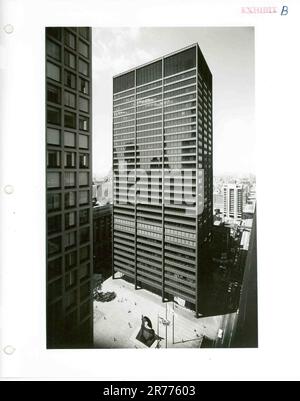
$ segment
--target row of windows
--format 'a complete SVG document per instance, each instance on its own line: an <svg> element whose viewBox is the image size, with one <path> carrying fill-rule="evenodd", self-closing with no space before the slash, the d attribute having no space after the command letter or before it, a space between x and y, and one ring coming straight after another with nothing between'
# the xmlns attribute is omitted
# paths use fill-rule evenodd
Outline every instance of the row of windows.
<svg viewBox="0 0 300 401"><path fill-rule="evenodd" d="M48 262L48 281L53 280L57 278L63 274L63 259L64 258L60 257ZM65 264L68 268L65 270L68 271L73 267L77 267L77 253L74 251L64 256L66 261ZM90 264L82 266L78 269L78 279L81 283L82 282L89 277L90 269ZM69 288L70 286L71 285L66 283L66 287ZM70 283L70 279L67 279L68 283Z"/></svg>
<svg viewBox="0 0 300 401"><path fill-rule="evenodd" d="M117 223L123 225L133 227L135 226L135 222L133 221L127 220L116 218L114 220L115 224Z"/></svg>
<svg viewBox="0 0 300 401"><path fill-rule="evenodd" d="M47 101L58 104L62 104L61 88L48 83L47 88ZM73 92L64 91L64 105L68 107L75 108L77 107L76 96ZM79 110L88 113L89 111L89 99L84 98L80 96L79 95L78 100Z"/></svg>
<svg viewBox="0 0 300 401"><path fill-rule="evenodd" d="M126 109L133 108L135 106L135 102L130 102L128 103L116 106L113 107L115 108L113 108L115 112L120 111Z"/></svg>
<svg viewBox="0 0 300 401"><path fill-rule="evenodd" d="M154 95L162 92L162 88L160 87L155 89L154 89L144 92L142 92L136 95L137 100L138 99L147 98Z"/></svg>
<svg viewBox="0 0 300 401"><path fill-rule="evenodd" d="M132 89L119 94L114 94L113 97L115 100L118 99L123 98L121 97L126 97L130 95L135 93L135 91L136 90Z"/></svg>
<svg viewBox="0 0 300 401"><path fill-rule="evenodd" d="M114 123L116 124L126 121L130 120L134 120L135 116L134 112L133 114L127 114L121 117L115 117L114 119ZM114 114L116 114L115 112Z"/></svg>
<svg viewBox="0 0 300 401"><path fill-rule="evenodd" d="M128 121L114 122L114 128L117 129L126 127L131 126L135 126L135 121L136 120L132 119Z"/></svg>
<svg viewBox="0 0 300 401"><path fill-rule="evenodd" d="M152 89L162 85L162 81L160 79L159 81L149 84L138 87L136 89L137 92L140 92Z"/></svg>
<svg viewBox="0 0 300 401"><path fill-rule="evenodd" d="M180 244L184 245L195 246L195 241L191 241L180 238L168 236L165 236L165 240L173 243Z"/></svg>
<svg viewBox="0 0 300 401"><path fill-rule="evenodd" d="M64 194L64 205L65 209L76 207L77 201L77 195L78 197L79 206L81 206L86 205L90 203L90 191L88 190L82 190L84 191L74 192L69 192ZM60 211L62 208L62 194L60 193L51 193L51 192L47 194L47 209L49 213L52 212Z"/></svg>
<svg viewBox="0 0 300 401"><path fill-rule="evenodd" d="M196 148L189 148L183 149L177 148L174 149L166 150L165 153L167 155L172 155L179 154L177 155L190 154L195 154L196 152Z"/></svg>
<svg viewBox="0 0 300 401"><path fill-rule="evenodd" d="M61 41L62 28L56 27L48 27L47 26L46 31L47 36L51 36L57 40ZM89 40L89 36L90 28L86 27L79 27L78 30L79 36L83 37L84 39ZM65 28L64 30L65 34L70 32L69 29L70 29L73 31L75 29L76 31L76 28L72 28L67 29ZM65 35L65 39L66 41L66 37Z"/></svg>
<svg viewBox="0 0 300 401"><path fill-rule="evenodd" d="M196 113L196 109L194 108L195 109L191 109L183 110L179 111L164 115L165 122L166 121L173 119L172 120L177 118L181 118L193 115L197 114Z"/></svg>
<svg viewBox="0 0 300 401"><path fill-rule="evenodd" d="M138 229L137 232L138 235L149 237L161 240L162 238L162 234L156 233L158 232L148 231Z"/></svg>
<svg viewBox="0 0 300 401"><path fill-rule="evenodd" d="M137 138L137 142L138 144L143 143L160 142L160 144L162 140L162 136L160 135L156 135L158 136L153 137L153 135L149 137L143 137Z"/></svg>
<svg viewBox="0 0 300 401"><path fill-rule="evenodd" d="M62 231L62 215L56 215L48 217L48 234L51 235ZM64 214L65 230L73 228L77 226L77 212L72 212ZM90 238L89 227L85 229L80 230L80 243L88 242ZM86 212L87 209L79 212L79 224L84 225L89 223L89 216ZM74 231L73 234L77 234Z"/></svg>
<svg viewBox="0 0 300 401"><path fill-rule="evenodd" d="M60 151L52 150L48 150L47 153L47 167L50 168L57 168L61 167L61 153ZM76 161L77 157L77 153L73 152L64 152L64 167L69 168L75 168L77 164ZM86 169L84 168L89 168L89 154L85 154L81 153L78 156L78 162L79 168Z"/></svg>
<svg viewBox="0 0 300 401"><path fill-rule="evenodd" d="M179 143L169 142L171 143L165 143L165 149L176 148L182 149L183 147L190 146L196 146L196 141L194 140L192 141L183 141ZM168 136L168 139L170 139L170 136Z"/></svg>
<svg viewBox="0 0 300 401"><path fill-rule="evenodd" d="M157 128L161 128L162 126L162 122L158 122L154 123L148 124L138 126L137 131L138 132L140 132L146 130L156 130Z"/></svg>
<svg viewBox="0 0 300 401"><path fill-rule="evenodd" d="M190 85L196 83L196 78L192 78L172 84L164 87L164 90L167 91L173 90L178 88Z"/></svg>
<svg viewBox="0 0 300 401"><path fill-rule="evenodd" d="M47 188L50 189L57 189L62 187L62 173L58 172L47 172ZM76 178L77 176L75 172L65 172L64 175L64 184L65 188L71 188L76 187ZM78 173L78 182L79 186L88 186L89 184L89 173L87 172L82 172Z"/></svg>
<svg viewBox="0 0 300 401"><path fill-rule="evenodd" d="M137 125L145 124L154 122L159 121L163 120L162 119L162 115L160 115L162 114L146 118L140 119L137 120Z"/></svg>
<svg viewBox="0 0 300 401"><path fill-rule="evenodd" d="M160 108L162 108L162 101L153 101L148 102L144 102L145 104L141 106L137 107L137 113L141 112L142 111L153 109Z"/></svg>
<svg viewBox="0 0 300 401"><path fill-rule="evenodd" d="M134 101L135 100L135 96L134 95L130 95L132 96L125 97L121 99L117 100L115 100L113 101L113 105L116 106L130 102Z"/></svg>
<svg viewBox="0 0 300 401"><path fill-rule="evenodd" d="M176 119L165 121L164 126L167 127L179 125L186 124L188 124L196 122L196 117L190 117L188 118L184 118ZM182 126L181 128L183 128Z"/></svg>
<svg viewBox="0 0 300 401"><path fill-rule="evenodd" d="M74 132L64 131L63 140L64 138L64 146L66 147L70 147L75 148L76 146L76 137L78 140L78 147L81 149L88 149L89 147L89 137L86 135L81 134L77 135ZM61 146L62 143L61 132L59 129L49 128L47 128L47 144L57 146Z"/></svg>
<svg viewBox="0 0 300 401"><path fill-rule="evenodd" d="M115 224L114 227L114 229L121 231L123 231L131 233L135 233L135 229L131 227L121 225L117 224Z"/></svg>
<svg viewBox="0 0 300 401"><path fill-rule="evenodd" d="M62 114L60 109L52 107L53 106L48 106L47 109L47 120L48 124L61 125L61 116ZM64 114L64 126L67 128L77 129L77 117L76 113L65 111ZM83 131L89 131L89 118L85 116L80 115L78 121L79 129Z"/></svg>
<svg viewBox="0 0 300 401"><path fill-rule="evenodd" d="M172 77L164 79L164 84L168 84L176 81L188 78L196 75L196 70L192 70Z"/></svg>
<svg viewBox="0 0 300 401"><path fill-rule="evenodd" d="M187 132L196 130L196 125L185 125L187 126L182 126L169 128L165 128L164 131L165 134L171 133ZM169 140L169 137L168 138Z"/></svg>
<svg viewBox="0 0 300 401"><path fill-rule="evenodd" d="M149 137L147 136L155 137L155 139L157 139L156 136L159 135L160 135L161 138L161 133L162 133L161 129L152 129L149 131L143 131L137 132L137 141L139 144L140 140L138 140L142 137Z"/></svg>
<svg viewBox="0 0 300 401"><path fill-rule="evenodd" d="M116 135L115 131L114 133L114 142L119 142L120 140L129 139L133 139L134 141L134 133L124 134L120 135Z"/></svg>
<svg viewBox="0 0 300 401"><path fill-rule="evenodd" d="M49 238L48 241L48 255L51 256L62 252L62 246L63 248L62 240L62 236L57 236L59 237ZM69 232L71 233L66 233L64 237L64 247L65 249L69 249L74 246L76 245L76 232ZM80 255L80 263L82 263L90 259L90 248L91 247L87 246L85 247L80 249L79 253Z"/></svg>
<svg viewBox="0 0 300 401"><path fill-rule="evenodd" d="M165 93L164 97L166 98L173 97L188 93L192 92L196 90L196 85L195 87L194 85L189 87Z"/></svg>

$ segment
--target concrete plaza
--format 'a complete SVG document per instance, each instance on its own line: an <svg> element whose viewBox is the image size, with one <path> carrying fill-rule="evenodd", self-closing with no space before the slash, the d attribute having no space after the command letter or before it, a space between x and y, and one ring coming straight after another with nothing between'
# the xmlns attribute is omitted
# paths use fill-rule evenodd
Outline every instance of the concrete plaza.
<svg viewBox="0 0 300 401"><path fill-rule="evenodd" d="M222 324L223 320L223 316L216 316L196 319L193 311L188 310L172 302L162 303L161 298L144 289L135 290L133 285L122 279L115 279L110 278L103 283L102 288L102 292L114 292L118 295L112 302L94 302L94 346L97 348L148 348L135 338L141 326L141 321L142 315L147 316L151 321L156 334L159 334L163 339L159 345L163 348L167 347L170 348L200 348L202 341L204 335L212 340L216 339L218 331ZM163 325L163 318L169 322L168 326ZM152 348L156 346L157 342L155 342Z"/></svg>

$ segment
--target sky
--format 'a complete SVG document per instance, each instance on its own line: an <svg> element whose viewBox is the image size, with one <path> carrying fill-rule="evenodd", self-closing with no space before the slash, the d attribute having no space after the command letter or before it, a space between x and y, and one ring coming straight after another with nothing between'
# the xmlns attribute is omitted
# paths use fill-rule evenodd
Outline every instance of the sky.
<svg viewBox="0 0 300 401"><path fill-rule="evenodd" d="M112 77L127 70L148 62L194 43L198 43L213 75L213 144L214 174L255 174L255 142L254 99L255 95L254 58L254 27L195 28L191 27L161 28L104 28L93 28L93 176L99 178L105 176L112 167Z"/></svg>

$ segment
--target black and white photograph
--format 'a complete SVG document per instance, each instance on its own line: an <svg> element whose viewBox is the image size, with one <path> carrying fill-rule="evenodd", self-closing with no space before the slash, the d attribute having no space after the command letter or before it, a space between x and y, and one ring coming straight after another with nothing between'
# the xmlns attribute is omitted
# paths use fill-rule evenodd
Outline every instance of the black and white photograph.
<svg viewBox="0 0 300 401"><path fill-rule="evenodd" d="M48 348L205 348L258 347L256 248L256 193L254 123L254 27L182 28L128 28L46 27L47 145L47 342Z"/></svg>
<svg viewBox="0 0 300 401"><path fill-rule="evenodd" d="M88 394L95 398L124 397L129 399L171 396L197 398L202 397L202 381L299 381L299 355L297 335L300 331L299 307L298 218L296 202L300 195L298 182L299 138L298 134L300 59L295 48L300 32L300 1L226 0L0 0L0 381L95 381Z"/></svg>

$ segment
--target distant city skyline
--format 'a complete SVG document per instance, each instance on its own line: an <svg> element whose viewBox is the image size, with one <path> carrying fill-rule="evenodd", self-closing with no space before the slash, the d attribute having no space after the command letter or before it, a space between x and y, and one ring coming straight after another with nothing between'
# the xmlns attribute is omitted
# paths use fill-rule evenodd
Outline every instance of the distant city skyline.
<svg viewBox="0 0 300 401"><path fill-rule="evenodd" d="M198 42L205 53L214 78L214 103L213 107L214 127L214 175L230 175L255 174L254 90L254 29L250 27L240 27L228 28L93 28L93 112L94 116L93 127L93 149L94 153L93 162L93 176L99 178L108 174L112 166L112 77L116 74L159 57L163 54L167 54L179 48Z"/></svg>

